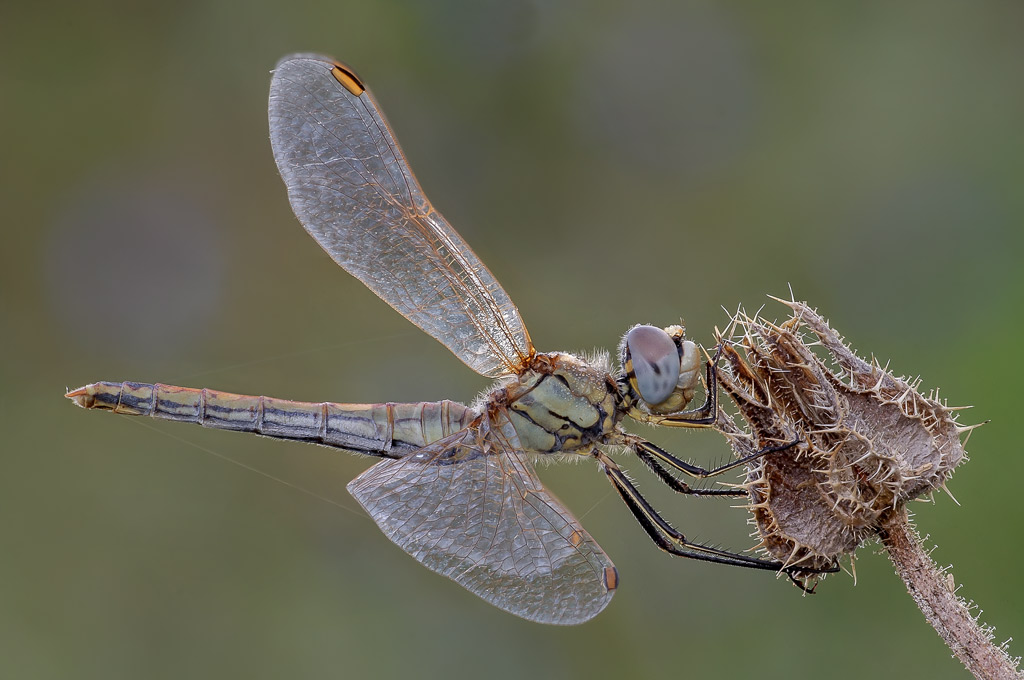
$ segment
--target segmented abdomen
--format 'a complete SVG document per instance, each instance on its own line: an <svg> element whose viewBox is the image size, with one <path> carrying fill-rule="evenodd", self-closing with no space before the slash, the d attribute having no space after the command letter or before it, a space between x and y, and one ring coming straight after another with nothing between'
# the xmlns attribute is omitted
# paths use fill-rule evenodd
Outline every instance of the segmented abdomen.
<svg viewBox="0 0 1024 680"><path fill-rule="evenodd" d="M465 427L477 414L463 404L446 400L437 402L366 404L310 403L159 384L97 382L70 392L66 396L82 407L110 410L120 414L149 416L163 419L195 423L212 428L250 432L276 438L307 441L370 455L399 458Z"/></svg>

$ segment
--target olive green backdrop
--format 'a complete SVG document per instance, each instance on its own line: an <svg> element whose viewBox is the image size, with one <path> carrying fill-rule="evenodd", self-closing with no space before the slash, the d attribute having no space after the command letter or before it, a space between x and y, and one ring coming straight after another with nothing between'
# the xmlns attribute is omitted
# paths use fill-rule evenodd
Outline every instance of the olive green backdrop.
<svg viewBox="0 0 1024 680"><path fill-rule="evenodd" d="M591 463L544 467L539 473L616 560L623 585L608 610L586 626L563 630L528 623L498 611L417 564L386 540L343 489L369 462L321 448L77 410L62 398L64 389L100 379L158 381L307 400L366 401L471 399L488 384L336 267L293 219L271 155L265 120L269 72L278 58L293 51L325 51L350 64L374 90L429 195L510 291L541 350L612 348L629 324L686 322L692 336L706 345L738 304L753 310L789 288L821 309L854 345L973 409L964 421L992 420L968 444L972 459L948 485L962 506L945 496L914 505L921 528L1003 638L1024 636L1020 416L1024 191L1024 5L1015 2L793 3L315 2L35 3L7 1L0 10L0 428L0 676L13 678L588 677L961 677L964 673L917 611L884 557L865 547L853 578L838 574L809 598L773 575L671 558L655 549ZM669 518L694 537L739 549L751 546L745 513L720 500L673 497L633 462L627 466ZM712 431L650 435L672 450L706 465L728 458L726 443Z"/></svg>

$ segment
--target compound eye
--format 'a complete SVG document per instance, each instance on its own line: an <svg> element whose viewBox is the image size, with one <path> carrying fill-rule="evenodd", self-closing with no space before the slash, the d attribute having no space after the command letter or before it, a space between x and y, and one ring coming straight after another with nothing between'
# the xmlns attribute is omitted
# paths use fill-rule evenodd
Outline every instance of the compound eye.
<svg viewBox="0 0 1024 680"><path fill-rule="evenodd" d="M654 405L665 401L675 389L680 373L680 361L678 347L669 335L663 330L652 326L641 325L633 328L626 334L626 345L632 367L632 374L634 386L646 403Z"/></svg>

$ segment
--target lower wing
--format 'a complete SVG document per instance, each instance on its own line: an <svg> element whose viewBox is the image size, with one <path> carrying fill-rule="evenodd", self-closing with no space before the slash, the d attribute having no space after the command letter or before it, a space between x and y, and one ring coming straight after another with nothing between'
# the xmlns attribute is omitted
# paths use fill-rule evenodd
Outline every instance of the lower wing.
<svg viewBox="0 0 1024 680"><path fill-rule="evenodd" d="M532 621L563 625L583 623L597 615L610 602L617 584L617 571L608 557L568 510L543 487L531 464L506 436L470 426L403 459L382 461L348 484L348 489L392 541L430 569L448 577L495 606Z"/></svg>

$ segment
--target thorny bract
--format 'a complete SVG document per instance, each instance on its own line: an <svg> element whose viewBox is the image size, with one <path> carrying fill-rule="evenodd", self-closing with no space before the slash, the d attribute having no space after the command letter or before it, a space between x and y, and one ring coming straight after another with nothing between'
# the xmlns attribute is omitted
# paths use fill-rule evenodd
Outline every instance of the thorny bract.
<svg viewBox="0 0 1024 680"><path fill-rule="evenodd" d="M791 308L792 317L777 325L737 312L727 337L721 337L725 365L719 371L720 384L735 404L746 428L720 408L716 427L727 436L737 456L745 456L763 447L796 441L794 446L761 458L750 466L744 484L751 498L750 510L764 551L782 563L821 569L832 565L877 533L883 521L907 502L944 487L952 471L967 458L959 436L973 427L958 426L956 409L940 401L935 393L927 396L917 392L918 384L898 377L874 361L868 362L856 355L819 314L804 303L779 300ZM831 367L811 349L816 346L824 348Z"/></svg>

